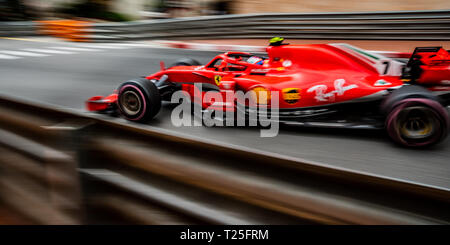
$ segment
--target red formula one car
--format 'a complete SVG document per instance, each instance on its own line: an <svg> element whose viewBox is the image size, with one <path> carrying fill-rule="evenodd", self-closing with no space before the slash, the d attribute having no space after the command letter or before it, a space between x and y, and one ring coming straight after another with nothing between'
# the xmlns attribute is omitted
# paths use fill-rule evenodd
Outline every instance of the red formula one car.
<svg viewBox="0 0 450 245"><path fill-rule="evenodd" d="M413 53L389 53L369 52L347 44L285 45L282 38L274 38L266 50L268 57L259 56L241 52L228 52L217 56L204 66L191 59L181 60L167 70L161 64L161 71L141 79L130 80L120 85L116 92L107 97L97 96L87 101L87 110L100 112L117 111L125 118L132 121L146 121L154 117L160 109L162 100L169 101L176 91L183 91L192 102L198 104L205 111L225 111L242 112L245 116L262 108L273 112L271 120L277 120L282 123L319 127L372 128L386 129L390 137L396 142L406 146L427 146L442 141L447 135L449 120L447 108L450 100L450 54L441 47L416 48ZM230 102L219 102L207 97L214 93L222 95L235 91L253 92L249 100L236 97ZM278 108L271 108L272 100L276 100ZM196 89L196 84L202 84L202 90ZM272 96L275 92L280 96Z"/></svg>

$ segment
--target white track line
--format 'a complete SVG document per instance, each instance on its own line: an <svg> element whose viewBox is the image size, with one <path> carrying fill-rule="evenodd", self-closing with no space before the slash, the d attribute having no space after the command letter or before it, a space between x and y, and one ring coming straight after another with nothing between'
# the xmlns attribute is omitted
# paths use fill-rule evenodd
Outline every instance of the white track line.
<svg viewBox="0 0 450 245"><path fill-rule="evenodd" d="M77 47L48 47L52 49L57 49L73 51L102 51L104 50L98 49L87 48Z"/></svg>
<svg viewBox="0 0 450 245"><path fill-rule="evenodd" d="M21 56L25 56L38 57L42 57L49 56L49 55L37 53L21 51L11 51L8 50L4 51L0 51L0 53L3 53L8 55Z"/></svg>
<svg viewBox="0 0 450 245"><path fill-rule="evenodd" d="M82 45L82 47L92 48L105 49L127 49L131 47L126 46L122 46L115 44L84 44L86 45Z"/></svg>
<svg viewBox="0 0 450 245"><path fill-rule="evenodd" d="M18 57L4 54L0 54L0 59L18 59L22 57Z"/></svg>
<svg viewBox="0 0 450 245"><path fill-rule="evenodd" d="M112 44L115 45L120 46L135 47L148 47L148 45L143 43L120 43L116 44Z"/></svg>
<svg viewBox="0 0 450 245"><path fill-rule="evenodd" d="M75 54L75 52L63 51L59 50L45 49L28 48L26 49L22 49L24 50L34 52L42 53L59 54Z"/></svg>

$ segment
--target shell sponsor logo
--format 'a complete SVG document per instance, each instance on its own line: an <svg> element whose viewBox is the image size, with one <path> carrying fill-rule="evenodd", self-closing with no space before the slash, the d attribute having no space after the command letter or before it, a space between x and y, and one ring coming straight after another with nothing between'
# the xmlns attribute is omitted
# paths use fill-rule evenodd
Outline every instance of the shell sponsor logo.
<svg viewBox="0 0 450 245"><path fill-rule="evenodd" d="M301 98L300 91L302 89L298 88L284 88L286 89L282 89L282 94L283 100L287 102L289 104L294 104L298 102Z"/></svg>

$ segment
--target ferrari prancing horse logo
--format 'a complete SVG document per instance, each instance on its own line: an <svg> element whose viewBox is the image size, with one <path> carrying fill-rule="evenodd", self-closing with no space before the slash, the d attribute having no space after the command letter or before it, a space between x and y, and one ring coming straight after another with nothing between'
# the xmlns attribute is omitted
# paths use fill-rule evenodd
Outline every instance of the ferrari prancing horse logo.
<svg viewBox="0 0 450 245"><path fill-rule="evenodd" d="M220 83L222 78L220 75L215 75L214 78L216 84L218 87Z"/></svg>

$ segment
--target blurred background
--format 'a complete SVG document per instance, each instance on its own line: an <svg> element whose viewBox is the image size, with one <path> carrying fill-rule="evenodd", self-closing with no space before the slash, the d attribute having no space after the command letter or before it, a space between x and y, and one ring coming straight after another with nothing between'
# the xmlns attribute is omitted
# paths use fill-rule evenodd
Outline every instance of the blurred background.
<svg viewBox="0 0 450 245"><path fill-rule="evenodd" d="M117 117L86 113L85 101L92 96L107 96L123 82L159 71L162 61L168 66L184 58L191 58L205 64L223 51L246 51L263 55L269 39L281 35L290 44L328 43L349 43L370 52L407 58L415 47L443 46L446 50L450 49L450 0L147 0L0 0L0 224L443 224L450 224L450 140L426 150L404 148L391 143L385 134L378 131L318 129L283 126L275 138L261 138L259 128L249 127L176 127L170 122L173 105L164 103L156 118L147 124L136 124Z"/></svg>
<svg viewBox="0 0 450 245"><path fill-rule="evenodd" d="M151 0L0 0L0 17L4 20L16 20L41 19L59 17L65 18L78 17L108 21L121 21L154 18L166 18L209 15L237 14L256 13L279 12L343 12L366 11L390 11L413 10L437 10L450 8L450 2L445 0L431 0L427 1L417 0L380 0L376 1L370 0L366 1L342 0L338 2L331 0L318 0L314 1L300 0L282 0L276 1L266 0Z"/></svg>

